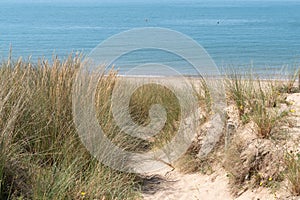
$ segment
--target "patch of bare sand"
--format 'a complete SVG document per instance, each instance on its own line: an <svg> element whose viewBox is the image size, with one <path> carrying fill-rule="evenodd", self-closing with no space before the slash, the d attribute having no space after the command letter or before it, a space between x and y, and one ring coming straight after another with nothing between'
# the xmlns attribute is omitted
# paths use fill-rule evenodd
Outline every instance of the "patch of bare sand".
<svg viewBox="0 0 300 200"><path fill-rule="evenodd" d="M155 181L152 182L152 192L145 192L142 197L146 200L187 200L185 199L194 200L234 200L232 199L241 200L271 200L279 199L266 188L261 187L254 190L248 190L243 193L238 197L233 197L230 191L229 180L226 171L220 167L213 174L209 175L204 175L199 173L189 174L183 174L177 171L173 171L164 176L162 176Z"/></svg>

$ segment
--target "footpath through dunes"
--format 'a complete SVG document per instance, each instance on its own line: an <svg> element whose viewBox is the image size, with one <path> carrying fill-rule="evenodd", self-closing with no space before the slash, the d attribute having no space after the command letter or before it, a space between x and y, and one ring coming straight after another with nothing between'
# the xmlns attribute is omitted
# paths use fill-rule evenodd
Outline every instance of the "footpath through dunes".
<svg viewBox="0 0 300 200"><path fill-rule="evenodd" d="M251 190L246 191L239 196L235 198L230 191L229 180L227 176L227 172L222 168L218 167L213 174L209 175L204 175L200 173L184 174L179 172L175 170L171 172L166 175L157 175L149 176L145 181L143 191L143 198L146 200L188 200L234 200L232 199L241 200L267 200L276 199L274 195L270 193L267 188L258 188Z"/></svg>
<svg viewBox="0 0 300 200"><path fill-rule="evenodd" d="M221 159L218 157L212 166L212 174L204 174L199 172L187 174L181 172L177 169L154 174L144 177L142 191L143 200L155 200L159 199L166 200L188 199L203 200L295 200L300 199L300 197L293 196L290 191L290 184L286 178L279 182L278 181L279 186L275 189L259 183L254 187L248 186L242 187L238 192L234 193L232 187L228 173L225 169L221 160L224 156L221 152L220 155ZM293 126L288 127L286 141L279 141L283 145L278 150L293 152L300 152L300 93L294 93L292 94L287 94L286 100L287 104L284 109L289 111L288 120L293 122ZM245 126L240 129L237 129L236 133L241 135L246 133L251 136L246 136L247 140L252 137L250 132L254 130L246 130ZM259 139L262 140L268 140L272 142L271 139ZM268 146L263 146L263 148L268 148ZM264 149L263 151L268 151Z"/></svg>

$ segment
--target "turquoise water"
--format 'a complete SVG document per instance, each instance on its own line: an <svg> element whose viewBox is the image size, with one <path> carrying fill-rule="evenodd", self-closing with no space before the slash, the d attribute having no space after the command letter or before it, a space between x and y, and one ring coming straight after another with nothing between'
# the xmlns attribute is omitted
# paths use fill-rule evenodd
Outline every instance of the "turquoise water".
<svg viewBox="0 0 300 200"><path fill-rule="evenodd" d="M151 3L56 3L0 3L0 59L6 59L11 44L14 56L26 58L31 54L33 60L42 57L51 58L54 53L63 58L71 52L81 51L86 54L104 40L112 35L132 28L143 27L160 27L169 28L183 33L193 38L206 49L219 67L227 65L242 66L252 64L256 70L269 69L278 70L284 65L291 66L300 62L300 1L282 2L262 1L253 2L249 1L235 2L224 1L207 3L206 1L194 1L187 3L182 2L172 3L167 1ZM155 57L155 62L164 59L170 63L178 61L178 58L150 51L134 55L131 59L139 60L146 63ZM185 68L184 72L189 74L189 69Z"/></svg>

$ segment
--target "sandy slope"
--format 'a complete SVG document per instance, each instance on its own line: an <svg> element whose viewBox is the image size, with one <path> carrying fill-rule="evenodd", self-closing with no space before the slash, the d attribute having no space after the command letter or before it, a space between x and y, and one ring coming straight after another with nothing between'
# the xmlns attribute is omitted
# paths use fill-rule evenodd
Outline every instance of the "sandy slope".
<svg viewBox="0 0 300 200"><path fill-rule="evenodd" d="M161 174L160 177L153 175L146 181L143 196L145 200L169 199L172 200L182 199L183 200L187 199L214 200L229 200L233 199L240 200L257 200L286 199L298 199L300 198L290 196L284 188L284 186L275 194L270 191L266 188L260 187L254 190L248 190L240 193L239 197L233 197L230 192L229 180L226 172L222 167L217 167L212 175L203 175L198 173L190 174L183 174L175 170L165 174ZM300 135L300 93L296 93L288 96L287 101L293 102L290 109L293 110L293 116L296 121L296 126L290 131L295 135Z"/></svg>

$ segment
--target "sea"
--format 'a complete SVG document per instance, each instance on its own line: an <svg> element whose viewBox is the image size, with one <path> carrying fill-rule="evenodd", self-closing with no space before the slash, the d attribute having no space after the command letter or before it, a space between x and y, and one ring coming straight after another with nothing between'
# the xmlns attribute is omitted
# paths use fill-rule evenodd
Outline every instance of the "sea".
<svg viewBox="0 0 300 200"><path fill-rule="evenodd" d="M262 0L258 1L244 0L239 1L227 0L198 1L194 0L186 1L167 0L139 1L65 1L21 1L15 0L13 1L0 1L0 60L6 60L11 52L12 58L17 59L21 56L24 60L36 61L41 58L52 60L54 56L62 59L66 58L71 54L79 53L86 56L96 47L104 41L116 34L136 28L157 27L174 30L191 38L204 48L219 69L232 68L244 71L251 70L258 73L280 74L289 69L299 69L300 57L300 1L294 1ZM122 73L137 64L160 63L174 67L181 73L193 75L192 67L185 65L179 56L153 49L129 53L113 63Z"/></svg>

